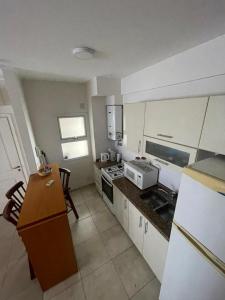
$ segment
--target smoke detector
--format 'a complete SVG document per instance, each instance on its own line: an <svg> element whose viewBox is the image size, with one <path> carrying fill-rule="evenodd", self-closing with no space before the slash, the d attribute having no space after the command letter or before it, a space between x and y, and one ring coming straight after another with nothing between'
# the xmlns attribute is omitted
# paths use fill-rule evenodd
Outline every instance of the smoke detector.
<svg viewBox="0 0 225 300"><path fill-rule="evenodd" d="M74 48L72 52L75 57L79 59L85 60L93 58L95 53L97 52L93 49L88 47L80 47L78 48Z"/></svg>

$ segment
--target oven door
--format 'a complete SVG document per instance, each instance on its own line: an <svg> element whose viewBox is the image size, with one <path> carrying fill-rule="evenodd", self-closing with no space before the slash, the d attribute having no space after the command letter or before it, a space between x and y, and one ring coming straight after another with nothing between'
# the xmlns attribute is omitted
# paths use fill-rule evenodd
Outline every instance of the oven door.
<svg viewBox="0 0 225 300"><path fill-rule="evenodd" d="M107 197L109 201L113 204L113 184L109 182L107 178L106 178L103 174L101 178L102 180L102 191Z"/></svg>

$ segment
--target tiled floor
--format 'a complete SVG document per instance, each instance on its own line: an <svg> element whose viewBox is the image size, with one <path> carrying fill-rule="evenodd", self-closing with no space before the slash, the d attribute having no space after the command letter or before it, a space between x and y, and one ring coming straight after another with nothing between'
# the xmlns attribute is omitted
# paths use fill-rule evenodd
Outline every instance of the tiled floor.
<svg viewBox="0 0 225 300"><path fill-rule="evenodd" d="M37 280L31 281L29 275L29 271L25 249L17 234L13 226L0 217L0 300L24 300L28 299L37 300L122 300L130 299L135 300L158 300L160 285L155 276L115 218L106 207L102 199L97 192L93 184L72 193L73 199L80 217L78 223L71 212L69 215L69 220L77 259L79 268L79 273L69 278L63 282L43 293Z"/></svg>

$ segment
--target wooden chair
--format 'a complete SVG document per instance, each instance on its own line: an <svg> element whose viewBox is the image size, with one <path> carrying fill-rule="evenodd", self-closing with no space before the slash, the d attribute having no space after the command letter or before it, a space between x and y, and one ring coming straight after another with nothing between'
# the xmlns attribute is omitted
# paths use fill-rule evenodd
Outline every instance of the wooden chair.
<svg viewBox="0 0 225 300"><path fill-rule="evenodd" d="M6 193L6 196L8 199L13 200L16 202L17 206L21 208L24 198L26 190L25 189L23 185L25 184L21 181L17 183Z"/></svg>
<svg viewBox="0 0 225 300"><path fill-rule="evenodd" d="M79 219L79 216L72 200L70 193L69 182L71 171L65 168L59 168L60 176L62 183L64 193L65 201L66 199L67 211L68 213L72 210L76 218Z"/></svg>
<svg viewBox="0 0 225 300"><path fill-rule="evenodd" d="M26 192L23 186L23 182L21 181L16 184L6 193L6 198L10 199L4 208L3 213L3 217L14 225L17 226L18 221L22 205L22 202L24 198ZM30 261L28 257L28 259L30 272L30 276L32 280L35 278L35 275Z"/></svg>

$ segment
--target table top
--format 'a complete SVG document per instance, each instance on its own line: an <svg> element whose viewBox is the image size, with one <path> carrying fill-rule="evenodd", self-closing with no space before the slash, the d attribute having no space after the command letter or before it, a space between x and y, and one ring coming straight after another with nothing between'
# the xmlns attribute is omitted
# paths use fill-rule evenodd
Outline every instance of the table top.
<svg viewBox="0 0 225 300"><path fill-rule="evenodd" d="M20 230L26 227L31 226L38 223L59 215L66 212L66 206L64 198L63 190L61 181L59 173L59 168L57 164L51 164L52 169L52 173L47 176L43 177L40 176L36 173L30 176L26 192L17 226L17 229ZM54 182L50 187L46 187L46 183L53 178Z"/></svg>

